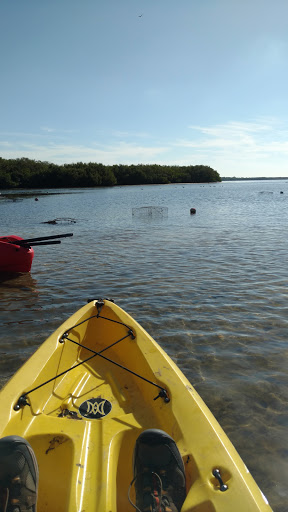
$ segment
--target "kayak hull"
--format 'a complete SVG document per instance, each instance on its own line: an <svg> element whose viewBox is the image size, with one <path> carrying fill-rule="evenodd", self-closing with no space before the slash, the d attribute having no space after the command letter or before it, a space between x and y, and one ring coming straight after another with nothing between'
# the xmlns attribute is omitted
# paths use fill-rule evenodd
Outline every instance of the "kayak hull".
<svg viewBox="0 0 288 512"><path fill-rule="evenodd" d="M132 464L133 449L137 438L142 431L149 428L158 428L167 432L176 442L184 462L187 482L187 496L181 512L269 512L271 508L233 446L205 404L187 379L160 346L126 313L112 302L105 300L92 302L80 309L49 337L6 385L0 393L1 414L0 425L0 436L16 434L25 437L33 447L39 464L40 477L38 507L41 512L74 512L78 511L127 512L134 510L127 500L128 487L133 477ZM214 469L219 469L224 483L228 486L227 491L221 493L219 481L212 475Z"/></svg>
<svg viewBox="0 0 288 512"><path fill-rule="evenodd" d="M30 247L22 247L16 244L18 240L24 240L20 237L14 235L7 237L0 237L0 272L4 272L23 273L30 272L34 255L34 250Z"/></svg>

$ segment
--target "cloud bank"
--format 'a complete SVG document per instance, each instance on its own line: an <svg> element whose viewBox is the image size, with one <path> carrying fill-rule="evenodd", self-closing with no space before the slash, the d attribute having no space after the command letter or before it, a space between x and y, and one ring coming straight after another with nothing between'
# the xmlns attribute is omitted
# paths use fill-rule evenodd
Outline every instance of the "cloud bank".
<svg viewBox="0 0 288 512"><path fill-rule="evenodd" d="M4 158L28 158L61 164L81 161L86 162L100 162L107 165L121 163L126 164L151 163L181 165L193 165L198 164L209 165L218 171L221 176L252 177L288 177L288 128L275 119L262 119L249 122L232 121L207 126L191 125L184 129L185 136L176 140L162 139L146 132L133 132L125 130L114 130L110 133L85 143L79 143L79 134L76 130L62 131L52 128L43 127L35 133L0 133L0 155Z"/></svg>

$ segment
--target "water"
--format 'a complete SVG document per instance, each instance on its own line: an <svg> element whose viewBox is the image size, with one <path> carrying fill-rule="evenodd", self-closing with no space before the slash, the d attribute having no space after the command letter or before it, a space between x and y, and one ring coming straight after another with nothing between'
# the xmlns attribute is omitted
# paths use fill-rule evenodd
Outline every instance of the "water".
<svg viewBox="0 0 288 512"><path fill-rule="evenodd" d="M63 240L61 245L36 247L31 274L16 277L6 276L0 284L0 310L2 330L0 345L0 384L4 383L38 346L70 315L91 298L110 297L139 321L148 332L161 344L199 392L228 435L276 512L288 512L288 440L287 311L288 307L287 268L288 245L287 241L288 181L256 181L209 184L159 185L76 190L61 190L62 194L38 196L17 201L0 200L1 235L17 234L25 238L73 232L75 236ZM168 216L132 216L132 209L145 206L168 207ZM41 224L53 218L75 218L76 224ZM190 207L196 208L196 215L190 215Z"/></svg>

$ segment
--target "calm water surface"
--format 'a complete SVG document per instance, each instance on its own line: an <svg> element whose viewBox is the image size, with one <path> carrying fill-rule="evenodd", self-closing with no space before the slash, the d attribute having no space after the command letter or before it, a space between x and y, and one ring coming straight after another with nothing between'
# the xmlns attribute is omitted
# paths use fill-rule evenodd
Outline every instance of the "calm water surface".
<svg viewBox="0 0 288 512"><path fill-rule="evenodd" d="M288 385L287 364L288 360L287 321L288 298L287 277L288 238L287 233L288 201L288 181L257 181L253 182L226 182L214 185L188 184L122 187L100 189L64 190L59 194L28 198L18 201L0 199L0 217L1 235L17 234L25 238L74 232L73 238L67 238L58 246L36 247L31 274L12 278L2 276L0 287L0 310L2 330L0 345L0 384L4 383L54 329L89 299L109 297L126 310L161 344L196 388L228 435L276 512L288 512ZM168 207L168 216L156 217L144 215L132 216L132 209L146 206ZM51 219L68 217L76 220L75 224L64 223L55 226L42 223ZM190 207L196 208L196 215L190 215Z"/></svg>

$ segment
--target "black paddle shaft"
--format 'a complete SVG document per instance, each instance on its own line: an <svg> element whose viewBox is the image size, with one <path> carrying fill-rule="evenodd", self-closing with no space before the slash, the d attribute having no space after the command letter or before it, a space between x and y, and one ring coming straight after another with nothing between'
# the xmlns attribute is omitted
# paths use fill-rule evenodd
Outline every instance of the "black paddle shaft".
<svg viewBox="0 0 288 512"><path fill-rule="evenodd" d="M11 243L18 245L30 245L34 242L38 242L51 240L59 238L63 238L73 236L73 233L68 233L64 234L56 235L40 237L25 239L14 241Z"/></svg>
<svg viewBox="0 0 288 512"><path fill-rule="evenodd" d="M53 241L48 241L36 242L32 242L25 244L21 244L21 247L28 247L35 246L46 245L61 244L61 241L59 240L55 240Z"/></svg>

